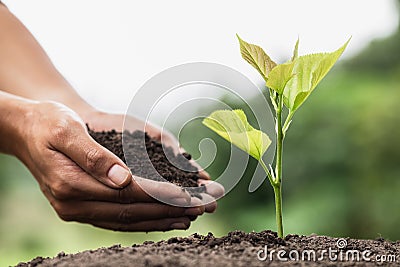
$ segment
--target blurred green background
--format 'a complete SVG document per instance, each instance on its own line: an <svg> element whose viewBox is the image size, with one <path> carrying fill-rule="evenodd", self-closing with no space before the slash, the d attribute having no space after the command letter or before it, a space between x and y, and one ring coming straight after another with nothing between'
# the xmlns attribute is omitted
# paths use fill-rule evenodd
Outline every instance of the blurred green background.
<svg viewBox="0 0 400 267"><path fill-rule="evenodd" d="M389 37L371 42L365 50L350 59L342 61L323 81L305 106L298 111L285 141L283 200L284 224L286 233L309 234L314 233L333 236L347 236L355 238L374 238L380 236L392 240L400 240L400 114L398 110L400 99L400 31ZM60 221L40 191L36 183L24 166L12 157L0 155L0 266L9 265L28 260L36 256L53 256L62 251L70 253L119 243L129 245L147 240L158 240L179 235L188 235L195 232L205 234L210 231L219 236L232 230L257 231L276 228L275 224L273 195L270 185L266 184L250 195L247 190L250 177L245 178L225 197L219 201L219 208L216 214L204 216L196 221L189 230L164 233L117 233L75 223L67 223ZM203 127L193 130L213 137L219 148L218 160L223 160L224 151L229 148L228 144ZM221 172L222 163L212 165L209 171L212 175ZM249 174L255 167L257 162L251 161L248 168ZM193 143L193 147L185 147L190 151L196 151L197 144Z"/></svg>

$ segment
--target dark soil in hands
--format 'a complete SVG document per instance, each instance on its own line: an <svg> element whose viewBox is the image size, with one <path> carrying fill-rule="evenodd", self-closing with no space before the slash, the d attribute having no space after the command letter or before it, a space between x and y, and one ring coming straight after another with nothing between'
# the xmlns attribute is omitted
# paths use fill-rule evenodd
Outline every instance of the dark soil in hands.
<svg viewBox="0 0 400 267"><path fill-rule="evenodd" d="M131 169L132 174L144 178L159 181L168 181L182 187L198 187L194 189L187 189L193 194L204 192L203 188L198 186L197 181L199 178L198 169L190 163L191 155L187 153L180 154L176 154L171 147L163 147L159 141L152 138L146 133L142 131L129 132L127 131L124 132L124 141L127 145L123 149L122 138L122 133L114 130L98 132L91 130L88 126L89 134L99 143L115 154L127 164Z"/></svg>
<svg viewBox="0 0 400 267"><path fill-rule="evenodd" d="M394 242L387 241L381 238L374 240L341 239L342 243L338 243L339 239L315 235L307 236L289 235L284 239L277 238L276 232L269 231L246 233L239 231L234 231L223 237L217 238L210 233L206 236L195 234L185 238L175 237L159 242L145 242L141 245L134 245L130 247L122 247L118 245L108 248L102 248L69 255L62 253L51 259L39 257L28 263L21 263L17 266L139 266L165 267L194 266L217 266L242 266L246 267L255 266L375 266L379 265L388 266L400 266L400 241ZM304 250L315 251L315 261L313 257L302 260L301 256ZM395 261L377 262L378 257L381 260L390 255L397 256ZM260 250L265 251L265 245L268 252L265 258L264 252L259 255L266 260L259 260L257 256ZM289 251L298 251L300 260L291 260L288 253L292 253L292 259L296 258L295 253ZM369 250L368 261L362 258L362 253ZM356 255L351 251L359 251L360 261L355 257L345 255ZM278 251L285 251L281 256L285 261L278 260ZM330 259L328 253L329 249L335 251ZM338 244L344 243L343 249L338 249ZM322 251L327 251L322 257Z"/></svg>

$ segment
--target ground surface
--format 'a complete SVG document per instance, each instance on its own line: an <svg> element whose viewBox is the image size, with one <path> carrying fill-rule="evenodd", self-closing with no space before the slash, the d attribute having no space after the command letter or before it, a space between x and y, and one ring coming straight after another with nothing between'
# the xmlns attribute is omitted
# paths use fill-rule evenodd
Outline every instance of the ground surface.
<svg viewBox="0 0 400 267"><path fill-rule="evenodd" d="M371 240L341 239L315 235L309 236L288 235L285 239L278 238L275 232L269 231L246 233L240 231L230 232L227 236L217 238L211 234L204 236L195 234L185 238L172 238L168 240L157 242L146 242L141 245L134 245L130 247L121 247L117 245L109 248L102 248L69 255L62 253L51 259L39 257L28 263L21 263L17 266L141 266L165 267L170 266L176 267L183 266L244 266L248 267L253 266L375 266L381 264L385 266L400 266L400 241L392 242L381 239ZM389 260L390 255L396 255L396 262ZM280 261L277 256L280 252L281 257L288 261ZM312 255L311 251L315 251L315 261ZM263 253L267 245L267 256ZM382 261L385 256L387 260L383 263L377 261ZM305 260L301 259L303 254Z"/></svg>

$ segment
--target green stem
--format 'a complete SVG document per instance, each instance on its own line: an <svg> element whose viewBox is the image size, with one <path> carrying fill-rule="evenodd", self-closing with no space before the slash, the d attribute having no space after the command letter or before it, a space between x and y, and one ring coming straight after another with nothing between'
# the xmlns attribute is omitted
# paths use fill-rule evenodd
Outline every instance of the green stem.
<svg viewBox="0 0 400 267"><path fill-rule="evenodd" d="M275 178L275 182L273 186L275 195L276 219L278 230L278 237L283 238L283 234L282 211L282 194L281 190L282 172L282 161L283 145L284 135L282 129L282 106L283 99L281 94L278 99L278 107L276 111L276 126L277 136L276 155Z"/></svg>
<svg viewBox="0 0 400 267"><path fill-rule="evenodd" d="M282 212L282 199L281 186L279 185L277 186L273 186L275 198L276 217L276 218L278 237L283 238L283 231Z"/></svg>
<svg viewBox="0 0 400 267"><path fill-rule="evenodd" d="M284 124L282 128L283 134L284 137L286 133L286 132L288 129L294 114L294 111L293 113L290 109L289 112L288 116L287 116Z"/></svg>
<svg viewBox="0 0 400 267"><path fill-rule="evenodd" d="M263 168L266 173L269 180L272 186L274 186L275 182L275 177L272 175L271 174L269 170L268 169L268 168L262 159L262 157L259 161L260 164Z"/></svg>
<svg viewBox="0 0 400 267"><path fill-rule="evenodd" d="M284 135L283 137L282 124L282 96L279 96L278 103L278 107L276 111L276 130L277 134L276 155L276 163L275 170L276 178L276 182L280 184L282 176L282 159L283 143Z"/></svg>
<svg viewBox="0 0 400 267"><path fill-rule="evenodd" d="M276 217L277 228L278 233L278 237L283 238L283 232L282 211L282 203L281 184L277 183L276 179L270 172L265 164L261 158L259 162L263 168L266 173L269 180L274 190L275 199Z"/></svg>

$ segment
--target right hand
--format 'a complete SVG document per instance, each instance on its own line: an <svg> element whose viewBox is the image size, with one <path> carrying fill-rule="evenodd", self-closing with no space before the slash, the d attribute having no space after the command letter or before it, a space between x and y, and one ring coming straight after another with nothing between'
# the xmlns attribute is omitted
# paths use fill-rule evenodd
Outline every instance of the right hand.
<svg viewBox="0 0 400 267"><path fill-rule="evenodd" d="M42 191L62 220L69 221L74 221L91 224L98 227L120 231L163 231L175 229L187 229L190 225L190 221L204 213L205 208L198 199L192 198L179 187L170 183L153 181L137 177L132 177L128 168L118 157L94 141L89 135L84 123L75 112L60 104L53 102L36 102L27 105L28 111L25 115L25 122L20 134L23 143L15 154L29 169L38 182ZM146 192L171 200L178 205L186 206L190 204L189 208L167 205L160 202L149 196Z"/></svg>

